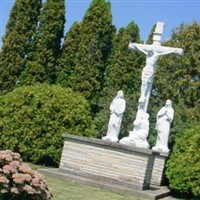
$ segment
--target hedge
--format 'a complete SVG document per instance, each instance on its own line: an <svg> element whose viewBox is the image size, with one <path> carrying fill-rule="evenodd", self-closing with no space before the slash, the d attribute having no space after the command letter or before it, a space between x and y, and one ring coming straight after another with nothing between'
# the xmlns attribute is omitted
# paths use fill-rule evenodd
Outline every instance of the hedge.
<svg viewBox="0 0 200 200"><path fill-rule="evenodd" d="M46 84L39 84L41 85L29 86L25 86L17 88L11 92L4 95L0 96L0 146L4 149L8 149L20 153L25 161L30 161L34 163L51 164L58 164L60 159L63 142L62 134L65 133L90 137L95 137L96 135L95 129L90 113L90 108L87 102L83 97L69 89L56 85L51 86Z"/></svg>

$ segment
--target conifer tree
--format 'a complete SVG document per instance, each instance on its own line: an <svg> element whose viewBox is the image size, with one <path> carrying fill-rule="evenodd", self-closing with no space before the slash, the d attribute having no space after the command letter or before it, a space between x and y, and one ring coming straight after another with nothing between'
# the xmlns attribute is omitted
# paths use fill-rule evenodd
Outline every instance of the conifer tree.
<svg viewBox="0 0 200 200"><path fill-rule="evenodd" d="M16 0L10 14L10 17L6 27L6 31L5 35L3 39L3 44L0 56L0 92L12 90L18 80L20 73L23 69L25 64L25 60L30 49L30 42L37 26L38 18L41 6L41 0Z"/></svg>
<svg viewBox="0 0 200 200"><path fill-rule="evenodd" d="M147 44L152 44L153 43L153 39L154 33L156 26L156 24L154 24L151 30L147 40L146 43Z"/></svg>
<svg viewBox="0 0 200 200"><path fill-rule="evenodd" d="M123 119L122 124L120 136L121 137L128 134L128 131L132 130L133 126L132 124L136 114L140 92L141 74L144 58L143 54L138 53L137 51L131 52L128 48L129 42L140 42L139 29L137 25L133 21L125 28L121 28L118 33L115 37L113 43L113 47L106 69L106 75L104 87L101 96L100 106L101 110L95 118L95 122L99 132L102 134L105 134L109 118L109 106L112 100L115 96L119 90L123 90L125 96L126 104L126 108Z"/></svg>
<svg viewBox="0 0 200 200"><path fill-rule="evenodd" d="M28 61L20 79L21 83L26 85L30 85L34 84L38 82L42 83L43 82L54 83L56 79L56 68L61 49L61 40L63 37L64 28L65 20L65 0L47 0L43 5L39 20L39 23L36 34L34 36L33 46L32 50L29 55Z"/></svg>
<svg viewBox="0 0 200 200"><path fill-rule="evenodd" d="M69 77L71 87L74 91L78 91L82 93L89 101L93 112L96 112L99 97L103 82L105 69L105 65L107 61L108 56L110 52L113 33L116 31L112 24L112 16L111 12L110 3L105 0L93 0L83 19L81 23L80 28L78 43L78 48L74 60L74 64L73 69L69 66L70 74L70 79Z"/></svg>
<svg viewBox="0 0 200 200"><path fill-rule="evenodd" d="M76 52L77 52L80 41L80 23L76 22L75 22L70 29L66 35L64 40L64 44L62 50L61 56L59 60L59 64L57 72L57 83L64 87L72 87L71 84L72 82L73 84L73 80L69 80L73 77L69 75L72 75L73 73L73 72L75 65Z"/></svg>

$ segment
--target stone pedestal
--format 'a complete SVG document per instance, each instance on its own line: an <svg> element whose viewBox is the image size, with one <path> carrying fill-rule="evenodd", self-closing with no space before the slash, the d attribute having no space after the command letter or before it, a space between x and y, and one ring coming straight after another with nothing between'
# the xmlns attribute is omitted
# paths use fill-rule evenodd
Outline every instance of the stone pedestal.
<svg viewBox="0 0 200 200"><path fill-rule="evenodd" d="M165 167L166 161L169 155L169 153L161 152L159 153L157 153L155 157L153 170L152 174L151 183L153 185L160 186L164 185L165 180L164 179L165 175L164 177Z"/></svg>
<svg viewBox="0 0 200 200"><path fill-rule="evenodd" d="M152 172L156 153L153 152L149 149L144 149L136 147L132 147L117 143L110 142L97 139L93 139L82 137L65 134L64 137L64 145L61 159L59 169L59 171L68 173L91 179L95 181L99 181L108 185L116 184L127 187L140 190L149 189L151 181Z"/></svg>

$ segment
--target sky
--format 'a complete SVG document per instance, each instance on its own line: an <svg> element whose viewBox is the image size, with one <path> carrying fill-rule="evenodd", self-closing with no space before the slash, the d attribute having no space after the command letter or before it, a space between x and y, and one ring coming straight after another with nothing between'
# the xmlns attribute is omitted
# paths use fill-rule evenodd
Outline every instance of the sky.
<svg viewBox="0 0 200 200"><path fill-rule="evenodd" d="M200 14L199 10L200 6L200 0L110 0L111 4L111 8L113 19L113 23L118 29L122 27L126 27L133 20L138 26L140 30L140 35L141 39L145 42L153 26L156 22L160 21L165 23L165 28L163 38L164 41L170 38L171 33L174 28L179 27L181 23L191 24L194 19L200 24ZM66 15L65 34L68 30L75 21L81 21L92 0L66 0ZM15 1L16 0L0 0L0 47L2 43L1 39L5 33L5 27L7 23L9 17L10 11Z"/></svg>

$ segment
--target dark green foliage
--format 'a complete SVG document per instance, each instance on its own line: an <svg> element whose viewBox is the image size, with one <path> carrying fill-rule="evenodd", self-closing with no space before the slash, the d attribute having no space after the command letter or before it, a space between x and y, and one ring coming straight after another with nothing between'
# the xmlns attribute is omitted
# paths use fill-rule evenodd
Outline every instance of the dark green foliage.
<svg viewBox="0 0 200 200"><path fill-rule="evenodd" d="M199 100L200 96L199 89L200 91L200 34L200 25L196 22L191 23L193 24L187 25L182 24L172 35L172 40L165 44L168 46L169 45L180 47L184 49L184 56L175 58L172 60L173 57L171 55L171 61L168 65L167 69L170 75L176 83L171 86L170 90L175 89L175 95L180 95L182 98L187 108L192 108L197 100ZM163 59L163 62L168 61Z"/></svg>
<svg viewBox="0 0 200 200"><path fill-rule="evenodd" d="M180 28L177 35L177 32L172 39L183 46L184 52L184 54L182 62L182 67L178 70L176 71L176 75L179 79L179 83L177 84L179 91L179 92L183 98L184 102L184 103L188 108L192 108L195 106L195 102L197 102L200 98L200 92L199 94L200 88L200 25L196 22L194 22L190 25L185 25L181 27Z"/></svg>
<svg viewBox="0 0 200 200"><path fill-rule="evenodd" d="M103 0L93 0L83 19L83 20L79 26L77 25L72 31L78 31L79 36L75 35L73 39L75 43L73 47L68 46L68 54L72 53L72 55L68 55L69 62L64 61L68 65L68 74L70 75L69 79L70 83L69 84L74 91L78 91L82 93L89 101L93 109L92 111L95 112L100 93L102 89L102 86L104 78L105 66L111 47L111 41L113 34L115 30L112 24L112 18L110 6L110 2ZM71 35L70 32L69 37L66 37L66 45L70 45ZM71 63L72 58L73 59L72 66ZM76 52L74 56L74 49ZM78 43L78 47L76 46Z"/></svg>
<svg viewBox="0 0 200 200"><path fill-rule="evenodd" d="M189 109L189 116L190 124L193 125L199 124L200 120L200 114L199 110L200 106L200 99L199 99L194 103L194 107Z"/></svg>
<svg viewBox="0 0 200 200"><path fill-rule="evenodd" d="M39 25L36 33L34 36L34 38L32 50L29 55L27 65L26 63L25 69L20 79L21 84L28 85L32 85L38 82L39 83L46 82L51 83L55 83L56 77L56 68L61 49L61 40L63 37L64 26L65 20L65 0L47 0L44 4L39 19Z"/></svg>
<svg viewBox="0 0 200 200"><path fill-rule="evenodd" d="M16 0L14 5L11 11L10 17L8 23L6 27L6 33L3 39L3 43L2 50L0 56L0 92L4 91L8 91L12 90L19 78L20 73L23 69L25 64L25 59L30 49L30 41L32 40L32 36L35 30L38 20L39 11L41 7L41 0Z"/></svg>
<svg viewBox="0 0 200 200"><path fill-rule="evenodd" d="M116 95L118 90L123 90L125 95L126 105L126 109L122 125L120 137L121 136L127 133L134 128L132 124L136 114L139 96L140 92L141 76L141 72L143 64L144 59L143 55L136 52L131 52L128 48L129 42L139 42L139 30L137 25L133 21L125 28L121 28L118 33L115 37L113 43L113 47L108 63L106 70L106 76L105 81L104 88L101 95L102 95L101 100L99 105L101 109L100 113L96 116L95 121L97 127L100 134L105 134L107 127L109 116L109 106L112 100Z"/></svg>
<svg viewBox="0 0 200 200"><path fill-rule="evenodd" d="M178 138L177 139L171 156L167 163L167 169L166 174L169 180L170 187L174 190L184 193L188 193L187 194L191 193L196 196L200 197L200 156L199 152L200 148L200 126L196 126L186 131Z"/></svg>
<svg viewBox="0 0 200 200"><path fill-rule="evenodd" d="M13 150L22 154L23 159L36 163L54 164L59 162L62 146L63 148L63 141L62 134L64 133L87 136L90 137L95 135L94 127L90 115L90 109L85 99L78 94L73 92L69 89L65 89L59 86L39 85L34 86L26 86L17 88L12 92L0 97L0 144L1 148Z"/></svg>
<svg viewBox="0 0 200 200"><path fill-rule="evenodd" d="M78 48L80 41L80 23L75 22L72 26L68 32L65 37L64 44L62 50L61 56L59 60L59 66L57 72L57 83L64 87L72 87L71 83L73 83L73 73L75 65L76 59L75 61L76 55L77 51L78 53Z"/></svg>

